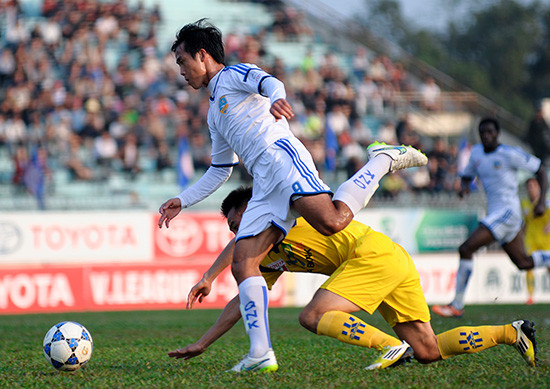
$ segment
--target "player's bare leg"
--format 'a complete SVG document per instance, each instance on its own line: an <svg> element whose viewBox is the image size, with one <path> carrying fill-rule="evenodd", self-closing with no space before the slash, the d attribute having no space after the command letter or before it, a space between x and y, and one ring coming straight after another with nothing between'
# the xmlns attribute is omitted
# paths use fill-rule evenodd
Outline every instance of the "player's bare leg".
<svg viewBox="0 0 550 389"><path fill-rule="evenodd" d="M281 237L281 231L273 226L256 236L241 239L236 242L232 265L232 272L239 285L240 308L245 328L250 340L250 349L248 355L230 370L232 371L276 371L278 367L277 361L271 345L268 318L268 300L267 285L259 270L259 265L263 259Z"/></svg>
<svg viewBox="0 0 550 389"><path fill-rule="evenodd" d="M426 165L428 161L427 157L419 151L411 147L399 146L391 146L375 143L368 147L369 160L363 167L337 189L332 200L328 194L322 194L302 197L294 201L294 207L316 230L325 235L331 235L344 229L358 212L366 206L378 187L380 179L389 172L406 168Z"/></svg>
<svg viewBox="0 0 550 389"><path fill-rule="evenodd" d="M447 305L436 305L432 307L432 311L436 314L442 317L461 317L464 313L464 296L473 268L473 254L479 249L495 241L491 231L481 224L476 229L459 248L459 267L457 271L455 292L455 296L452 302Z"/></svg>
<svg viewBox="0 0 550 389"><path fill-rule="evenodd" d="M430 322L412 321L411 322L397 323L393 328L394 331L400 339L404 340L411 346L414 351L414 357L421 363L430 363L441 359L436 336L431 326Z"/></svg>
<svg viewBox="0 0 550 389"><path fill-rule="evenodd" d="M526 253L524 243L523 237L523 233L524 232L520 231L513 240L507 243L502 245L502 247L514 264L521 270L526 270L534 268L534 263L533 258Z"/></svg>
<svg viewBox="0 0 550 389"><path fill-rule="evenodd" d="M383 352L381 356L371 365L366 369L377 369L396 366L411 359L412 350L407 343L383 332L350 313L361 310L358 306L345 298L325 289L319 289L315 294L312 300L301 313L299 319L301 324L309 330L315 333L332 337L342 342L363 347L373 348Z"/></svg>

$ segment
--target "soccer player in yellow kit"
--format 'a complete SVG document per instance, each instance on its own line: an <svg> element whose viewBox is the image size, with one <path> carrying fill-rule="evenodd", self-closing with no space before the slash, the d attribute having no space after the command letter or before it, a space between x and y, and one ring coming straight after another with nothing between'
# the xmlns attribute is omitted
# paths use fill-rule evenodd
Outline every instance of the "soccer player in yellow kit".
<svg viewBox="0 0 550 389"><path fill-rule="evenodd" d="M535 366L537 351L533 323L526 320L520 320L504 325L467 327L459 327L435 336L430 323L430 313L420 283L419 275L411 258L405 250L386 236L357 221L353 221L342 231L330 236L321 235L303 219L299 217L296 224L278 245L271 250L261 263L260 270L270 289L283 271L321 273L329 276L299 316L300 323L307 329L317 334L329 336L346 343L379 350L382 354L366 369L370 370L396 366L414 357L421 363L430 363L460 354L478 352L500 344L514 345L529 365ZM231 328L240 319L239 296L235 296L226 306L215 324L195 343L168 353L169 357L188 359L203 353L209 346ZM233 247L232 241L189 293L187 308L191 309L198 298L200 303L210 292L213 280L230 264ZM238 229L241 217L252 194L251 188L239 188L229 194L222 204L222 212L227 219L229 227L234 234ZM351 313L363 310L371 314L377 309L394 330L398 338L387 334L363 321ZM271 365L259 371L273 371L279 368Z"/></svg>
<svg viewBox="0 0 550 389"><path fill-rule="evenodd" d="M538 202L541 194L540 186L537 180L533 178L529 178L525 183L528 196L521 201L521 205L524 221L523 230L524 228L524 242L526 253L530 256L534 251L541 250L550 250L550 202L547 202L547 206L545 211L541 216L536 216L534 210L535 206ZM533 270L526 270L526 276L528 295L528 299L526 304L534 304L533 297L535 287Z"/></svg>

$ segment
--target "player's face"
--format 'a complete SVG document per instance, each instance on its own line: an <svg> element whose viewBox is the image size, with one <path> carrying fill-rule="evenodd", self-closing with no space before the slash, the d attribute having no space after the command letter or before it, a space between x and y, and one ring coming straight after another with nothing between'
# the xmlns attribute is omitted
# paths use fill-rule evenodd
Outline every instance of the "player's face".
<svg viewBox="0 0 550 389"><path fill-rule="evenodd" d="M493 123L484 123L479 129L479 135L485 151L491 151L495 150L498 145L498 132L496 128Z"/></svg>
<svg viewBox="0 0 550 389"><path fill-rule="evenodd" d="M233 207L228 213L227 220L230 231L231 231L235 234L237 233L242 217L242 215L245 209L245 207L244 207L239 210L234 209Z"/></svg>
<svg viewBox="0 0 550 389"><path fill-rule="evenodd" d="M176 62L180 69L180 73L191 87L195 89L199 89L208 85L208 81L204 59L205 55L204 50L200 50L193 56L186 52L184 42L177 47L175 52Z"/></svg>

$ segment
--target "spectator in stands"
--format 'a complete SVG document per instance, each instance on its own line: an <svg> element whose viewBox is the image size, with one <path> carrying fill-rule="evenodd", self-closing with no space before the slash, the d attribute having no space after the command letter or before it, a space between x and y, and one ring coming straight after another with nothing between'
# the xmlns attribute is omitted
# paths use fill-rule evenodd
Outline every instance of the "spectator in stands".
<svg viewBox="0 0 550 389"><path fill-rule="evenodd" d="M102 167L102 178L106 178L110 175L110 171L113 166L113 161L117 158L118 152L118 148L117 144L115 140L110 134L107 130L103 130L100 135L94 141L94 155L98 166Z"/></svg>
<svg viewBox="0 0 550 389"><path fill-rule="evenodd" d="M356 50L355 54L352 59L352 68L353 74L356 80L362 80L368 72L370 64L368 57L366 48L363 46L359 46Z"/></svg>
<svg viewBox="0 0 550 389"><path fill-rule="evenodd" d="M388 76L387 71L385 67L381 57L379 56L374 58L370 65L369 70L369 75L372 80L377 83L382 82L387 80Z"/></svg>
<svg viewBox="0 0 550 389"><path fill-rule="evenodd" d="M24 180L25 171L29 163L29 158L27 148L21 143L17 145L12 160L13 161L14 171L12 177L12 183L14 187L16 194L19 194L23 192L25 187Z"/></svg>
<svg viewBox="0 0 550 389"><path fill-rule="evenodd" d="M46 209L45 198L45 193L47 182L51 177L51 173L48 162L48 157L46 149L42 147L38 147L33 150L31 158L24 171L23 181L26 189L36 198L39 209L44 210Z"/></svg>
<svg viewBox="0 0 550 389"><path fill-rule="evenodd" d="M92 169L84 163L82 153L82 145L81 140L79 136L74 133L71 138L69 150L66 157L65 166L69 172L71 179L78 180L89 181L94 179L94 173Z"/></svg>
<svg viewBox="0 0 550 389"><path fill-rule="evenodd" d="M170 155L170 150L168 145L166 141L161 141L158 146L157 151L155 162L156 171L161 173L167 169L173 168L174 164Z"/></svg>
<svg viewBox="0 0 550 389"><path fill-rule="evenodd" d="M428 77L425 81L420 87L421 101L421 105L423 109L430 111L437 111L441 109L441 91L439 87L436 83L433 77Z"/></svg>
<svg viewBox="0 0 550 389"><path fill-rule="evenodd" d="M533 151L533 154L543 161L543 164L550 156L550 128L543 115L542 105L537 105L535 114L529 124L525 138L525 140L531 147Z"/></svg>
<svg viewBox="0 0 550 389"><path fill-rule="evenodd" d="M124 138L124 141L120 150L120 159L122 163L122 171L126 173L131 180L135 179L137 174L140 172L139 161L139 156L138 143L136 135L132 133L127 133Z"/></svg>
<svg viewBox="0 0 550 389"><path fill-rule="evenodd" d="M441 138L437 138L434 143L432 150L427 154L429 159L428 166L430 173L430 182L429 187L432 192L440 192L444 190L448 172L449 172L450 158L445 141Z"/></svg>

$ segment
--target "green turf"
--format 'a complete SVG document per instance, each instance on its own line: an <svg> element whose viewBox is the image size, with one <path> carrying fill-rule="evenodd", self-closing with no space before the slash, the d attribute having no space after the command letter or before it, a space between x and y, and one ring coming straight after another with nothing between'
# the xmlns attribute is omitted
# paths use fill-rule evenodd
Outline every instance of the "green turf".
<svg viewBox="0 0 550 389"><path fill-rule="evenodd" d="M434 318L432 323L436 333L461 325L480 325L508 323L518 318L535 320L539 350L539 367L529 368L513 347L503 345L472 355L463 355L426 366L416 362L393 369L372 372L362 369L378 356L375 351L343 344L333 339L312 334L300 327L297 320L299 309L290 308L269 310L273 344L279 361L279 371L271 374L260 373L238 374L223 373L247 353L248 341L241 322L202 355L188 361L176 361L167 357L168 351L194 342L217 317L218 310L121 312L7 316L0 316L0 387L13 388L51 387L130 388L144 387L149 388L260 388L348 388L371 387L400 388L550 388L550 304L529 306L513 305L469 306L463 319L446 319ZM87 367L73 373L58 372L47 364L42 352L42 339L52 325L63 320L78 321L87 327L94 339L94 353ZM373 316L359 315L371 324L387 332L392 331L377 313Z"/></svg>

